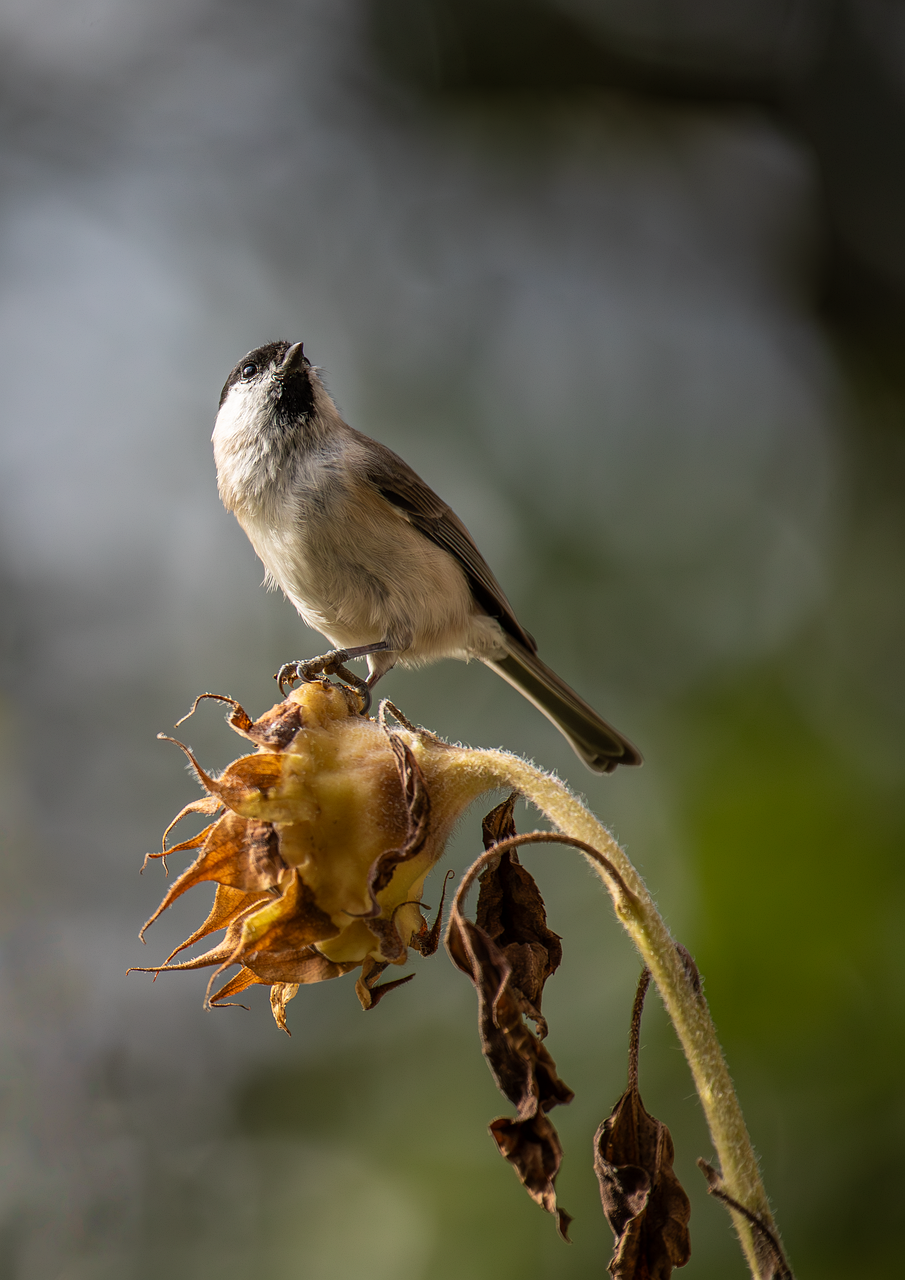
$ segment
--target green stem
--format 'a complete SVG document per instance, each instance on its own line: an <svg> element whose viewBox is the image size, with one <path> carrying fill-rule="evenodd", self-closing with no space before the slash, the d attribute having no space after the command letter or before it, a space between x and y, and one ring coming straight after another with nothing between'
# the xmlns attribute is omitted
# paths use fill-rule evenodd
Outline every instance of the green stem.
<svg viewBox="0 0 905 1280"><path fill-rule="evenodd" d="M652 974L686 1055L719 1160L725 1191L776 1233L775 1227L749 1136L707 1004L692 971L688 968L636 869L615 839L563 783L516 756L501 752L444 748L447 766L452 753L470 791L480 779L488 789L515 789L545 814L558 830L595 848L611 863L633 895L630 899L597 861L587 858L612 895L616 913ZM751 1222L736 1211L730 1210L743 1250L755 1280L762 1276Z"/></svg>

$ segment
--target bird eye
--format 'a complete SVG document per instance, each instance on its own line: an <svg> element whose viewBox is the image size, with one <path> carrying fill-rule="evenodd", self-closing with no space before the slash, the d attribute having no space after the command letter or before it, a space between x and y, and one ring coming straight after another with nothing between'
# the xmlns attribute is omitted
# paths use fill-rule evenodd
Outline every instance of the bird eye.
<svg viewBox="0 0 905 1280"><path fill-rule="evenodd" d="M242 367L241 374L242 378L246 380L254 376L257 371L257 365L251 362L250 362Z"/></svg>

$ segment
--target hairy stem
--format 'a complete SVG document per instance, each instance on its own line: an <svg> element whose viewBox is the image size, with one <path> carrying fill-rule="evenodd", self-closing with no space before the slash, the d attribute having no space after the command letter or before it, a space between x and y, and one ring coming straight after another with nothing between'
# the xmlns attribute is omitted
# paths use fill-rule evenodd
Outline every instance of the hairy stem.
<svg viewBox="0 0 905 1280"><path fill-rule="evenodd" d="M482 780L488 789L516 789L550 820L559 831L597 850L617 872L630 895L624 893L595 858L587 858L610 891L617 915L653 976L689 1063L719 1161L725 1192L772 1232L776 1230L747 1129L707 1005L694 970L677 947L642 880L620 845L563 783L515 756L502 752L444 748L456 758L456 769L469 791ZM730 1209L738 1236L755 1280L763 1276L753 1224L741 1213Z"/></svg>

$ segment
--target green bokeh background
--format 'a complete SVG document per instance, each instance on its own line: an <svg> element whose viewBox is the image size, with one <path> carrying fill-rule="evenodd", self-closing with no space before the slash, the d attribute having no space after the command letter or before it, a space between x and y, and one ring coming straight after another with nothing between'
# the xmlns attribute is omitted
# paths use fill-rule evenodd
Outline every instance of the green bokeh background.
<svg viewBox="0 0 905 1280"><path fill-rule="evenodd" d="M675 935L696 957L796 1275L826 1279L897 1273L902 1148L905 520L901 143L905 100L891 7L809 3L788 26L783 5L557 3L291 3L44 2L0 16L4 111L0 318L6 351L0 518L3 662L2 1143L0 1280L230 1280L234 1277L579 1278L604 1275L611 1247L591 1166L591 1136L622 1092L637 959L581 857L555 846L526 853L566 952L545 997L552 1053L577 1099L555 1114L566 1150L559 1199L575 1218L568 1248L498 1156L485 1125L506 1110L479 1055L473 990L442 954L413 962L418 978L364 1016L348 978L302 991L289 1008L290 1040L274 1028L262 989L242 1009L203 1012L204 974L126 978L127 966L158 961L204 917L206 890L181 900L140 945L134 936L165 888L159 867L135 874L173 813L196 794L174 750L156 742L204 688L231 694L257 715L275 700L270 672L321 643L261 581L251 548L218 505L208 441L219 384L242 351L275 337L303 338L351 422L399 450L462 514L548 661L643 748L645 768L592 778L542 717L481 666L390 673L384 690L411 717L450 739L519 750L568 779L629 849ZM670 1126L693 1209L691 1277L746 1274L724 1210L708 1198L694 1159L714 1155L685 1063L656 995L650 995L642 1033L641 1090L647 1107ZM184 731L206 767L221 768L241 747L209 703ZM480 808L463 820L445 864L461 870L480 849Z"/></svg>

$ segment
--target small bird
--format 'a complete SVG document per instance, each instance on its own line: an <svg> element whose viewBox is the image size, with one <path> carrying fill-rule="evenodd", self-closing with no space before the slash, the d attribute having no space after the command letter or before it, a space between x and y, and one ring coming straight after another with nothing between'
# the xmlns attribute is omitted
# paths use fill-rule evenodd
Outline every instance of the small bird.
<svg viewBox="0 0 905 1280"><path fill-rule="evenodd" d="M461 520L397 454L346 424L300 344L280 341L255 348L233 368L223 388L212 438L221 500L237 518L266 568L268 584L279 586L308 625L325 636L337 649L320 659L283 665L278 679L312 678L314 671L337 671L344 661L366 656L370 673L363 685L367 710L372 686L394 665L417 666L442 658L479 659L508 681L553 722L592 771L608 774L619 764L640 765L642 755L537 657L535 640L521 627L506 597Z"/></svg>

